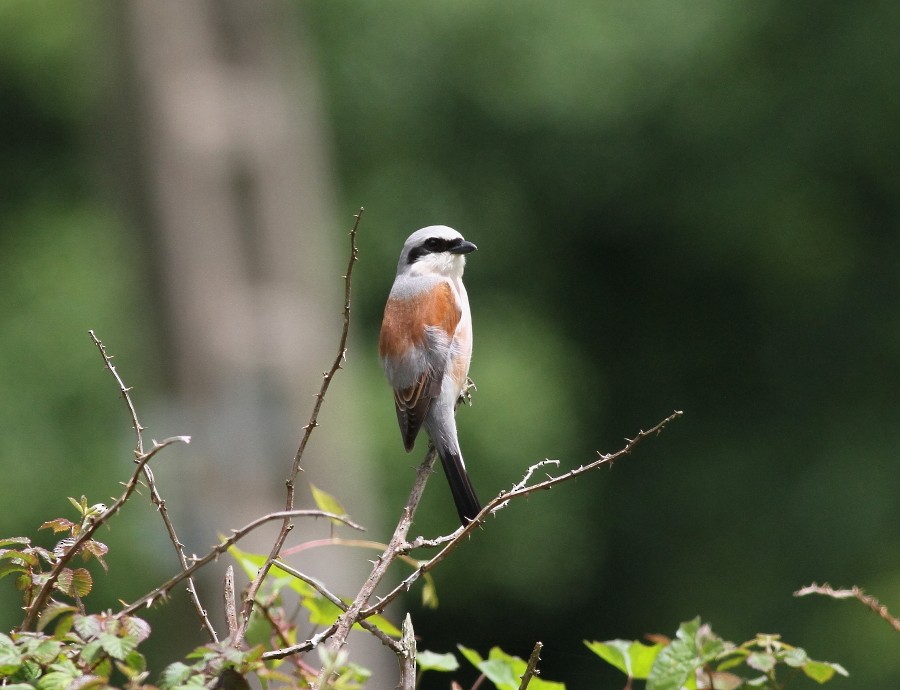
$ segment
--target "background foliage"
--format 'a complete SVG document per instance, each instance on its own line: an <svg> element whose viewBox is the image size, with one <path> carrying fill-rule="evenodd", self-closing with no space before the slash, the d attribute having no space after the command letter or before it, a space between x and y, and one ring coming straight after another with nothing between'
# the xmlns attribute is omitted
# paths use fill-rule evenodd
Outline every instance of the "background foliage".
<svg viewBox="0 0 900 690"><path fill-rule="evenodd" d="M461 435L477 487L485 497L517 480L526 466L548 455L575 466L678 407L686 416L656 443L604 475L513 507L438 574L442 608L413 613L427 649L449 650L458 642L483 651L495 644L522 657L541 639L546 677L587 686L600 676L590 655L570 656L583 639L635 638L701 614L730 640L774 629L820 658L842 662L857 687L893 689L900 677L897 641L881 621L854 606L789 596L812 579L861 585L895 609L900 605L900 475L897 470L900 357L900 178L896 162L900 151L900 8L888 2L730 5L699 0L554 4L525 2L354 3L304 2L304 36L313 43L327 100L330 147L340 183L340 218L365 205L350 374L359 387L373 462L384 463L384 500L401 504L414 461L403 456L373 350L377 323L401 242L414 228L437 222L453 225L481 247L466 272L476 327L475 408L461 412ZM102 166L113 68L101 48L114 29L101 12L59 2L7 2L0 8L0 446L3 533L30 533L67 495L116 493L112 468L128 456L120 410L84 333L93 326L129 367L129 381L151 396L164 365L152 330L154 288L147 274L147 243L124 222ZM419 525L425 535L452 527L450 501L433 485ZM112 531L110 561L141 558L150 545ZM135 594L169 571L152 563L130 574ZM0 611L5 626L19 617L10 597ZM343 242L346 222L333 229L335 244Z"/></svg>

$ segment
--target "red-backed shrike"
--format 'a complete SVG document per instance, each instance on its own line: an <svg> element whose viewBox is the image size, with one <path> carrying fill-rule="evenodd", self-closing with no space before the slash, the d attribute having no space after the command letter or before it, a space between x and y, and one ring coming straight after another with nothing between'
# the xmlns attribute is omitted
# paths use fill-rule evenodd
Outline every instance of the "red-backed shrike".
<svg viewBox="0 0 900 690"><path fill-rule="evenodd" d="M393 389L401 435L407 452L411 451L420 428L424 426L440 457L461 522L464 526L480 512L480 505L467 474L457 437L455 407L465 387L472 352L472 322L466 290L462 282L466 254L476 250L476 246L463 238L460 233L446 226L431 226L415 231L406 241L400 256L396 276L385 309L380 336L380 358L388 380Z"/></svg>

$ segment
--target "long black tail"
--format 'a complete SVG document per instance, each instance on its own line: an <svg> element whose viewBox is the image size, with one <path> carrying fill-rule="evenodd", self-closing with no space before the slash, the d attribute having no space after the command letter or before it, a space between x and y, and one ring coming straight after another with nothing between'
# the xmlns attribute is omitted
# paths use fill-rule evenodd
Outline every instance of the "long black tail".
<svg viewBox="0 0 900 690"><path fill-rule="evenodd" d="M439 448L439 454L462 525L466 526L481 511L481 505L475 493L467 473L464 463L460 454L448 448Z"/></svg>

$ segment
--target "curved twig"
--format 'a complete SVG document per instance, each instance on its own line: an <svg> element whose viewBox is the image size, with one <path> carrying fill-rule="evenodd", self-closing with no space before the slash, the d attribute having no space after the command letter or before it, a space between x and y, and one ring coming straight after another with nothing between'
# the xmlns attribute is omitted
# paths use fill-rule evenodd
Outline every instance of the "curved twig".
<svg viewBox="0 0 900 690"><path fill-rule="evenodd" d="M294 486L304 451L312 432L318 425L317 419L325 395L334 376L346 359L347 345L350 323L351 277L353 268L358 259L358 249L356 243L357 230L364 209L360 208L354 217L355 221L349 234L350 244L350 258L344 278L345 284L345 292L343 310L343 325L338 347L338 352L329 371L325 374L308 422L303 428L304 432L294 457L286 485L285 512L293 511L295 487ZM250 616L258 590L278 555L293 525L289 517L286 517L271 549L264 563L246 591L244 598L238 630L232 641L233 647L240 647L250 621Z"/></svg>
<svg viewBox="0 0 900 690"><path fill-rule="evenodd" d="M113 356L108 353L105 346L93 330L89 330L89 336L101 354L106 368L116 381L121 395L128 409L135 434L135 456L139 457L144 454L142 433L145 429L138 420L136 409L129 393L131 388L127 387L112 362ZM185 545L179 540L164 500L158 490L151 467L145 465L143 469L144 477L148 487L151 501L156 507L164 524L170 540L174 547L182 569L187 569L189 565L187 556L184 549ZM196 611L203 625L213 642L218 642L218 636L199 598L193 578L188 578L187 590Z"/></svg>

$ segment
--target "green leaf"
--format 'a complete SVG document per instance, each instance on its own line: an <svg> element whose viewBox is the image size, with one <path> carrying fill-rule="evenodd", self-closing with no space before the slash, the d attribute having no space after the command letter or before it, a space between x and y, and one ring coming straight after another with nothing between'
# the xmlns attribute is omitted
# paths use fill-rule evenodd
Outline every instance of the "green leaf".
<svg viewBox="0 0 900 690"><path fill-rule="evenodd" d="M422 586L422 604L425 608L432 609L438 609L439 601L437 593L436 584L431 573L426 572L424 575L424 580Z"/></svg>
<svg viewBox="0 0 900 690"><path fill-rule="evenodd" d="M132 652L136 649L137 641L133 638L128 636L122 637L109 633L103 632L98 639L105 652L115 659L122 661Z"/></svg>
<svg viewBox="0 0 900 690"><path fill-rule="evenodd" d="M74 612L78 610L75 606L54 601L44 608L39 617L37 625L37 630L42 631L55 619L62 614Z"/></svg>
<svg viewBox="0 0 900 690"><path fill-rule="evenodd" d="M774 655L763 652L753 652L747 657L746 662L748 666L756 670L766 673L770 672L776 666L776 660Z"/></svg>
<svg viewBox="0 0 900 690"><path fill-rule="evenodd" d="M40 690L67 690L78 676L68 671L51 671L40 678L37 682L36 687Z"/></svg>
<svg viewBox="0 0 900 690"><path fill-rule="evenodd" d="M839 664L809 660L806 664L801 667L805 675L820 684L824 684L832 679L836 672L844 676L849 676L849 673Z"/></svg>
<svg viewBox="0 0 900 690"><path fill-rule="evenodd" d="M8 562L0 561L0 579L12 573L26 573L30 572L29 568L16 562L10 561Z"/></svg>
<svg viewBox="0 0 900 690"><path fill-rule="evenodd" d="M477 651L463 646L464 645L457 645L457 647L466 660L470 662L474 666L477 668L480 663L482 662L482 658Z"/></svg>
<svg viewBox="0 0 900 690"><path fill-rule="evenodd" d="M518 690L527 667L527 663L523 659L508 654L498 647L490 649L488 660L482 660L478 653L460 645L459 649L469 662L476 666L499 690ZM532 678L528 690L565 690L565 686L560 683L548 681L538 678Z"/></svg>
<svg viewBox="0 0 900 690"><path fill-rule="evenodd" d="M32 650L30 655L33 660L40 664L45 666L54 662L63 650L63 645L60 641L51 639L40 640L40 643Z"/></svg>
<svg viewBox="0 0 900 690"><path fill-rule="evenodd" d="M699 617L681 624L677 633L677 638L660 651L648 675L646 690L679 690L682 686L691 687L696 685L694 672L703 662L696 650L697 644L696 636L701 625Z"/></svg>
<svg viewBox="0 0 900 690"><path fill-rule="evenodd" d="M316 589L310 585L278 567L274 564L270 569L267 580L273 587L273 591L278 591L284 586L288 586L302 597L314 597L319 595ZM245 552L235 546L231 546L228 550L229 554L235 559L246 575L251 580L255 578L259 570L265 563L267 556L259 554L253 554Z"/></svg>
<svg viewBox="0 0 900 690"><path fill-rule="evenodd" d="M103 631L103 625L99 618L93 615L76 615L74 619L74 628L83 640L87 640L98 637Z"/></svg>
<svg viewBox="0 0 900 690"><path fill-rule="evenodd" d="M0 676L7 676L16 672L22 664L22 656L15 644L8 636L0 633Z"/></svg>
<svg viewBox="0 0 900 690"><path fill-rule="evenodd" d="M120 618L121 629L126 635L135 639L139 643L147 639L151 633L150 625L142 619L132 616Z"/></svg>
<svg viewBox="0 0 900 690"><path fill-rule="evenodd" d="M83 646L80 653L80 657L83 662L89 666L94 666L104 653L101 643L97 640L94 640Z"/></svg>
<svg viewBox="0 0 900 690"><path fill-rule="evenodd" d="M83 597L90 593L92 586L92 578L89 571L84 568L78 568L73 570L68 568L64 568L57 579L56 586L59 590L70 596Z"/></svg>
<svg viewBox="0 0 900 690"><path fill-rule="evenodd" d="M0 538L0 548L10 545L14 544L23 545L30 545L31 541L29 537L8 537L6 538Z"/></svg>
<svg viewBox="0 0 900 690"><path fill-rule="evenodd" d="M446 672L451 672L459 669L459 663L455 656L451 653L440 654L426 650L423 650L417 653L416 658L417 664L422 671L430 670Z"/></svg>
<svg viewBox="0 0 900 690"><path fill-rule="evenodd" d="M123 662L116 662L116 668L124 675L131 680L136 676L146 671L146 659L141 653L135 650L128 654Z"/></svg>
<svg viewBox="0 0 900 690"><path fill-rule="evenodd" d="M789 650L783 654L782 659L787 666L794 667L800 667L809 662L810 660L805 650L798 647Z"/></svg>
<svg viewBox="0 0 900 690"><path fill-rule="evenodd" d="M605 642L584 641L588 648L603 659L630 677L637 679L646 679L658 654L663 648L663 644L646 645L638 641L613 640Z"/></svg>
<svg viewBox="0 0 900 690"><path fill-rule="evenodd" d="M309 612L310 622L317 625L330 626L342 612L340 608L322 595L304 598L302 604ZM401 631L387 619L380 615L373 615L366 619L370 623L387 635L397 638L401 637ZM355 629L362 628L357 623Z"/></svg>
<svg viewBox="0 0 900 690"><path fill-rule="evenodd" d="M160 690L170 690L175 687L184 683L193 673L193 669L182 662L175 662L164 669L159 682Z"/></svg>
<svg viewBox="0 0 900 690"><path fill-rule="evenodd" d="M36 680L43 674L44 670L36 661L26 659L19 670L14 674L18 679L30 682ZM8 687L10 686L4 686L4 690Z"/></svg>
<svg viewBox="0 0 900 690"><path fill-rule="evenodd" d="M0 551L0 560L10 560L19 565L23 565L38 566L38 560L37 556L29 551L24 551L12 549Z"/></svg>
<svg viewBox="0 0 900 690"><path fill-rule="evenodd" d="M309 486L315 503L320 510L342 516L347 514L342 505L331 495L310 483ZM331 519L332 523L339 524L337 520Z"/></svg>
<svg viewBox="0 0 900 690"><path fill-rule="evenodd" d="M78 597L84 597L89 594L92 588L92 577L89 571L84 568L76 568L73 572L72 589Z"/></svg>
<svg viewBox="0 0 900 690"><path fill-rule="evenodd" d="M58 518L53 520L47 521L42 524L38 529L50 529L55 533L66 531L69 531L76 524L66 518Z"/></svg>

